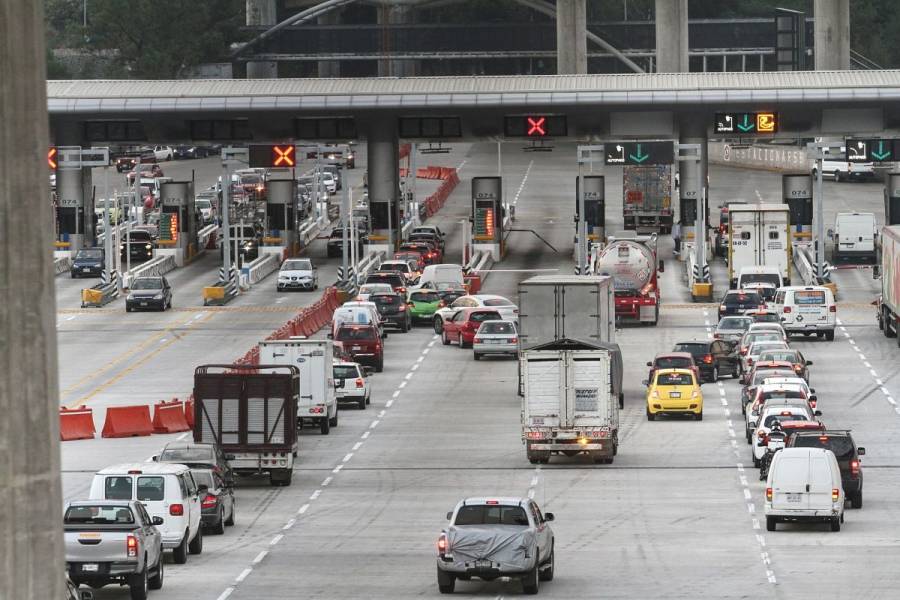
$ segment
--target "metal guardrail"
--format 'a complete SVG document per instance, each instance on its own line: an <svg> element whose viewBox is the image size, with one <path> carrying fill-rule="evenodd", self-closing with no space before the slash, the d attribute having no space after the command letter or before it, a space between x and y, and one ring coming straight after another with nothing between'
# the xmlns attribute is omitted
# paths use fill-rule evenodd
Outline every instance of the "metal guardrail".
<svg viewBox="0 0 900 600"><path fill-rule="evenodd" d="M143 276L161 276L172 271L176 268L175 256L171 254L158 255L151 260L123 274L123 287L127 289L130 288L130 284L135 278Z"/></svg>
<svg viewBox="0 0 900 600"><path fill-rule="evenodd" d="M369 255L359 262L355 274L356 281L357 285L362 284L369 273L379 267L385 258L386 254L383 250L376 252L370 252Z"/></svg>
<svg viewBox="0 0 900 600"><path fill-rule="evenodd" d="M58 257L54 259L54 264L55 274L57 275L71 271L72 261L71 255L66 257Z"/></svg>
<svg viewBox="0 0 900 600"><path fill-rule="evenodd" d="M210 236L219 231L219 224L212 223L199 230L198 235L198 251L201 252L205 249L208 243Z"/></svg>

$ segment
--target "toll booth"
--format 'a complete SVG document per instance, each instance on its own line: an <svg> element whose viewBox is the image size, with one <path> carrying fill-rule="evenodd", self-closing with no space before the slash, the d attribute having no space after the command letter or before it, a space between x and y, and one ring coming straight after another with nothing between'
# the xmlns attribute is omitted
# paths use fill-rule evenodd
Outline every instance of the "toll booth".
<svg viewBox="0 0 900 600"><path fill-rule="evenodd" d="M161 212L159 221L158 254L174 254L176 265L180 267L189 262L199 251L197 237L202 217L195 207L194 201L193 182L177 182L169 181L161 184L160 191Z"/></svg>
<svg viewBox="0 0 900 600"><path fill-rule="evenodd" d="M268 248L287 249L289 255L294 255L299 251L297 233L297 187L296 180L292 179L270 179L267 183L266 216L266 233L263 239L263 247Z"/></svg>
<svg viewBox="0 0 900 600"><path fill-rule="evenodd" d="M472 253L479 251L490 252L495 261L501 260L504 251L502 191L502 181L500 177L473 177L472 182Z"/></svg>
<svg viewBox="0 0 900 600"><path fill-rule="evenodd" d="M54 200L56 233L55 240L55 250L69 252L73 255L81 248L94 246L96 238L96 219L91 181L91 171L81 167L80 153L81 149L77 148L70 152L68 148L60 148L56 172L56 192ZM77 156L71 153L77 152Z"/></svg>
<svg viewBox="0 0 900 600"><path fill-rule="evenodd" d="M886 178L884 194L885 198L885 226L900 224L900 173L888 173Z"/></svg>
<svg viewBox="0 0 900 600"><path fill-rule="evenodd" d="M605 242L605 176L583 175L585 189L584 194L585 214L587 229L587 238L591 244ZM578 226L580 222L579 205L579 197L580 191L579 180L576 176L576 199L575 208L576 242L577 244Z"/></svg>
<svg viewBox="0 0 900 600"><path fill-rule="evenodd" d="M812 188L812 174L783 174L782 179L782 194L783 202L788 205L790 210L791 238L796 239L810 240L812 236L813 207Z"/></svg>

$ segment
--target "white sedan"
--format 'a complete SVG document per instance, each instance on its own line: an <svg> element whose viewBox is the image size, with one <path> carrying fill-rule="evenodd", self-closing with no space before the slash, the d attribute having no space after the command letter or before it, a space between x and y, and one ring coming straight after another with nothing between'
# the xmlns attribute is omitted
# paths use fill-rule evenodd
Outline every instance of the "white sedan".
<svg viewBox="0 0 900 600"><path fill-rule="evenodd" d="M363 411L370 402L370 388L368 377L371 372L371 368L362 366L354 362L336 362L333 366L333 376L336 400L340 404L350 403L355 405Z"/></svg>
<svg viewBox="0 0 900 600"><path fill-rule="evenodd" d="M783 341L774 341L766 340L754 342L750 345L748 351L741 358L743 372L748 373L752 370L754 364L758 359L759 355L765 350L775 350L788 349L789 347L787 343Z"/></svg>
<svg viewBox="0 0 900 600"><path fill-rule="evenodd" d="M498 295L478 294L462 296L453 301L450 305L439 309L435 313L433 319L433 325L435 333L442 334L444 322L463 308L490 308L496 310L504 321L518 321L519 307L506 298Z"/></svg>

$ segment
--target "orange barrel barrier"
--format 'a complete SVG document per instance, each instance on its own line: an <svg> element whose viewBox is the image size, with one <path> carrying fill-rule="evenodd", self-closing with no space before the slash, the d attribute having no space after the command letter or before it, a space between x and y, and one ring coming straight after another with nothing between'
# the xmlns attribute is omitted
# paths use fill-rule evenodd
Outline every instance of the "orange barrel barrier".
<svg viewBox="0 0 900 600"><path fill-rule="evenodd" d="M60 441L67 441L85 439L93 439L95 436L95 427L93 419L92 409L81 405L79 408L69 409L60 406Z"/></svg>
<svg viewBox="0 0 900 600"><path fill-rule="evenodd" d="M194 400L192 394L184 403L183 409L185 421L190 428L192 429L194 425Z"/></svg>
<svg viewBox="0 0 900 600"><path fill-rule="evenodd" d="M112 438L142 436L150 436L153 432L153 426L148 405L139 405L135 406L116 406L107 408L106 418L101 435L105 438Z"/></svg>
<svg viewBox="0 0 900 600"><path fill-rule="evenodd" d="M182 403L176 398L170 402L162 401L154 405L153 428L153 433L171 433L187 431L191 429L185 418L184 408Z"/></svg>

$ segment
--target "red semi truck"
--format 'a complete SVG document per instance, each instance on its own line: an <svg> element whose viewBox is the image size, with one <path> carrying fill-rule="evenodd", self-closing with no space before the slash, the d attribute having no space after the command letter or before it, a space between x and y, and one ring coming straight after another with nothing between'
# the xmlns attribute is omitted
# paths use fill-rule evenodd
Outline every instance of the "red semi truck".
<svg viewBox="0 0 900 600"><path fill-rule="evenodd" d="M665 269L661 260L657 265L657 234L652 234L648 236L610 237L609 242L601 251L596 261L595 274L612 276L614 280L615 296L615 312L617 319L627 319L656 326L659 316L660 293L657 274Z"/></svg>

